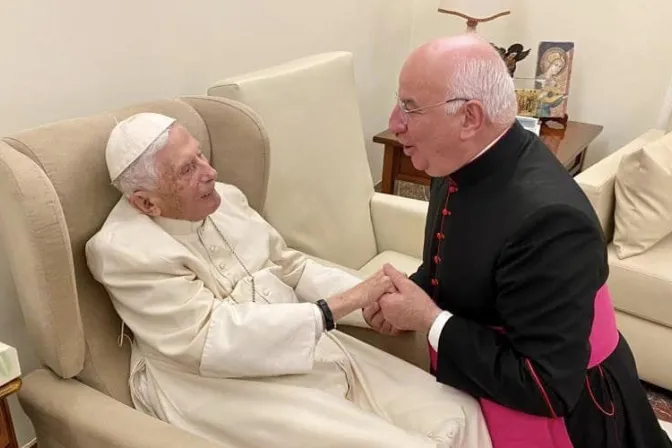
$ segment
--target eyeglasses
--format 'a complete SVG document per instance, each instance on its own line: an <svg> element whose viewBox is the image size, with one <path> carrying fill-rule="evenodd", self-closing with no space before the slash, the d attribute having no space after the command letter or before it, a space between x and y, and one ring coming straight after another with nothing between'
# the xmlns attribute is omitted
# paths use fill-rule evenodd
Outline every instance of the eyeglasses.
<svg viewBox="0 0 672 448"><path fill-rule="evenodd" d="M407 103L408 100L401 100L397 93L397 103L399 108L401 112L402 120L404 124L408 124L408 119L411 114L417 114L425 110L446 104L456 101L471 101L467 98L455 98L446 100L433 104L425 106L409 109Z"/></svg>

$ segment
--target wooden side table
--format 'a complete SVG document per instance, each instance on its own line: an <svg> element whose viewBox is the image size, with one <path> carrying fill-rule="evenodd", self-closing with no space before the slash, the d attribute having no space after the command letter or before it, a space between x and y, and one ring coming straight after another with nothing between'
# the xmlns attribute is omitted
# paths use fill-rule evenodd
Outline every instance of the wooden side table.
<svg viewBox="0 0 672 448"><path fill-rule="evenodd" d="M555 129L543 125L540 131L540 137L549 149L563 164L573 176L582 171L588 147L603 130L603 126L572 121L568 121L565 129ZM414 168L409 157L403 153L403 147L392 132L386 130L372 137L374 142L383 144L385 149L381 188L382 193L394 194L395 181L399 180L428 186L430 182L429 176L424 172L419 171Z"/></svg>
<svg viewBox="0 0 672 448"><path fill-rule="evenodd" d="M6 399L13 394L19 391L22 383L20 377L5 384L0 386L0 448L19 448L18 443L14 429L9 406Z"/></svg>

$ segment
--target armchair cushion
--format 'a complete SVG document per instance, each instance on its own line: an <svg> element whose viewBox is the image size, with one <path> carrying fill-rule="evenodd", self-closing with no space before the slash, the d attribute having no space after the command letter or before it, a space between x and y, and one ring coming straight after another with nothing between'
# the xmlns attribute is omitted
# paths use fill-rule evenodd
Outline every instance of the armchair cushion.
<svg viewBox="0 0 672 448"><path fill-rule="evenodd" d="M371 200L371 217L375 233L378 252L393 251L416 258L422 258L425 223L428 207L428 202L387 194L375 193Z"/></svg>
<svg viewBox="0 0 672 448"><path fill-rule="evenodd" d="M616 176L615 189L615 208L614 212L615 228L613 240L618 257L622 259L645 252L672 232L672 132L657 141L647 143L641 148L623 157Z"/></svg>
<svg viewBox="0 0 672 448"><path fill-rule="evenodd" d="M373 274L378 270L386 263L388 263L394 266L398 270L409 275L413 274L421 264L421 259L409 256L402 253L391 251L386 251L379 254L370 261L359 270L361 276L367 277Z"/></svg>

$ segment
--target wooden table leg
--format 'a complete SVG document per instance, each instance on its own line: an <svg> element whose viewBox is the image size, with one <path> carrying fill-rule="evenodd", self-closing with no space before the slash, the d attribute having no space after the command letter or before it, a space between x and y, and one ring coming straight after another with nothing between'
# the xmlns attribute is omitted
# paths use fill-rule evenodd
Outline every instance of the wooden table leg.
<svg viewBox="0 0 672 448"><path fill-rule="evenodd" d="M583 170L586 154L588 149L587 147L583 149L579 155L580 157L579 165L577 174L582 172Z"/></svg>
<svg viewBox="0 0 672 448"><path fill-rule="evenodd" d="M19 390L21 386L21 378L12 381L0 387L0 447L5 448L19 448L8 403L7 402L7 397Z"/></svg>
<svg viewBox="0 0 672 448"><path fill-rule="evenodd" d="M398 167L398 163L396 160L396 152L393 146L385 144L385 148L381 187L381 192L389 194L393 194L394 190L396 174L396 170Z"/></svg>

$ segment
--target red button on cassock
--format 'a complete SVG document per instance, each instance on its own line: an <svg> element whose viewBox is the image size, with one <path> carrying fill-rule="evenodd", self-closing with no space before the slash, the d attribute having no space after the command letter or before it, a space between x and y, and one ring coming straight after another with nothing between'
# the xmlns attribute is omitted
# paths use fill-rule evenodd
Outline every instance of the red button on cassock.
<svg viewBox="0 0 672 448"><path fill-rule="evenodd" d="M438 279L434 278L431 280L431 284L434 286L438 286Z"/></svg>
<svg viewBox="0 0 672 448"><path fill-rule="evenodd" d="M440 231L436 236L438 240L440 240L444 239L444 236Z"/></svg>
<svg viewBox="0 0 672 448"><path fill-rule="evenodd" d="M444 208L442 211L442 214L445 216L453 214L449 210Z"/></svg>
<svg viewBox="0 0 672 448"><path fill-rule="evenodd" d="M449 188L449 192L452 193L454 193L458 191L458 188L454 186L451 185Z"/></svg>
<svg viewBox="0 0 672 448"><path fill-rule="evenodd" d="M441 258L437 255L438 256L434 256L434 261L437 265L438 264L441 262Z"/></svg>

